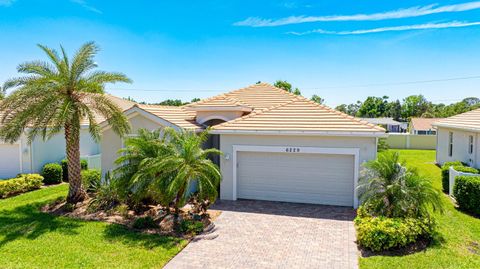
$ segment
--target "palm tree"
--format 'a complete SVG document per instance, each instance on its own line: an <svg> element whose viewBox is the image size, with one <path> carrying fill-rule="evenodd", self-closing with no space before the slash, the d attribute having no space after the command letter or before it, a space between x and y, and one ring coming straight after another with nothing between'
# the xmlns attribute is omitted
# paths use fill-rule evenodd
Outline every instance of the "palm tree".
<svg viewBox="0 0 480 269"><path fill-rule="evenodd" d="M357 189L359 193L361 203L366 210L373 215L389 217L415 217L428 215L430 208L436 211L443 212L443 203L441 199L440 192L433 187L430 180L419 175L416 170L405 167L404 163L399 162L399 152L385 152L379 155L378 159L367 163Z"/></svg>
<svg viewBox="0 0 480 269"><path fill-rule="evenodd" d="M61 55L55 50L38 44L50 61L35 61L23 63L18 66L18 72L26 74L25 76L11 79L4 83L4 89L18 87L15 91L4 99L0 105L0 110L5 112L0 120L3 124L0 134L0 139L10 142L17 141L25 130L30 143L39 134L46 140L63 130L66 142L66 152L68 163L69 183L68 202L75 203L84 199L86 194L82 186L80 175L80 153L79 149L80 135L80 122L84 119L88 120L90 134L97 141L100 137L100 129L96 119L96 114L107 118L114 131L120 135L125 134L129 129L129 124L119 107L103 95L105 83L126 82L131 82L124 74L99 71L93 71L98 66L93 60L99 49L92 41L83 45L70 60L62 46Z"/></svg>
<svg viewBox="0 0 480 269"><path fill-rule="evenodd" d="M208 137L208 130L198 134L191 131L176 131L171 128L165 128L162 136L160 131L155 131L149 134L146 130L141 130L138 137L127 140L125 149L121 150L122 156L116 162L120 167L116 169L115 173L128 182L130 178L130 190L141 195L146 192L156 192L156 197L160 199L164 205L172 204L178 216L180 206L184 206L190 195L189 188L196 180L198 188L198 199L206 201L214 202L218 195L217 189L220 183L221 177L219 169L208 157L212 155L222 154L218 149L202 149Z"/></svg>

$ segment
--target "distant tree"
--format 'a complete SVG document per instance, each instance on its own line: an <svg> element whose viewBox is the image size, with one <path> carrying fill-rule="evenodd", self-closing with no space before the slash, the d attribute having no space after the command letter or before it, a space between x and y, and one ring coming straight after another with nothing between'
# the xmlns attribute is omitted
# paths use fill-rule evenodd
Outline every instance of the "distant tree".
<svg viewBox="0 0 480 269"><path fill-rule="evenodd" d="M128 96L128 97L122 99L129 101L137 103L132 97Z"/></svg>
<svg viewBox="0 0 480 269"><path fill-rule="evenodd" d="M197 102L201 100L200 98L193 98L191 101L191 103Z"/></svg>
<svg viewBox="0 0 480 269"><path fill-rule="evenodd" d="M177 99L168 99L166 100L165 100L159 103L157 103L158 105L171 106L181 106L185 104L181 101L183 100Z"/></svg>
<svg viewBox="0 0 480 269"><path fill-rule="evenodd" d="M0 100L2 100L4 98L5 94L5 93L4 89L0 86Z"/></svg>
<svg viewBox="0 0 480 269"><path fill-rule="evenodd" d="M380 117L384 116L387 110L388 98L387 96L379 97L375 97L369 96L363 103L359 109L357 114L361 117L372 117L370 118Z"/></svg>
<svg viewBox="0 0 480 269"><path fill-rule="evenodd" d="M357 116L358 112L358 111L362 105L362 103L361 101L357 101L357 102L353 104L349 104L347 107L347 114L351 115L352 116Z"/></svg>
<svg viewBox="0 0 480 269"><path fill-rule="evenodd" d="M388 105L386 116L393 118L393 119L398 121L399 120L402 118L401 111L402 113L402 108L401 104L399 100L395 100L397 101L390 102Z"/></svg>
<svg viewBox="0 0 480 269"><path fill-rule="evenodd" d="M291 93L292 91L292 85L288 82L285 80L278 80L274 82L274 86L278 88L284 89L286 91Z"/></svg>
<svg viewBox="0 0 480 269"><path fill-rule="evenodd" d="M297 95L301 95L301 91L297 88L295 88L295 91L294 89L293 94Z"/></svg>
<svg viewBox="0 0 480 269"><path fill-rule="evenodd" d="M257 81L256 84L258 84L263 83L261 81Z"/></svg>
<svg viewBox="0 0 480 269"><path fill-rule="evenodd" d="M480 104L480 99L475 97L469 97L464 99L461 101L469 106L475 106Z"/></svg>
<svg viewBox="0 0 480 269"><path fill-rule="evenodd" d="M324 99L319 96L315 94L313 96L312 94L311 100L319 104L323 104L324 103Z"/></svg>
<svg viewBox="0 0 480 269"><path fill-rule="evenodd" d="M336 105L335 110L348 114L346 113L348 113L347 110L347 106L346 104L342 104L337 106Z"/></svg>
<svg viewBox="0 0 480 269"><path fill-rule="evenodd" d="M406 119L413 117L419 117L425 113L428 109L431 103L427 101L425 97L422 95L413 95L405 98L403 102L402 109L402 116L405 120Z"/></svg>

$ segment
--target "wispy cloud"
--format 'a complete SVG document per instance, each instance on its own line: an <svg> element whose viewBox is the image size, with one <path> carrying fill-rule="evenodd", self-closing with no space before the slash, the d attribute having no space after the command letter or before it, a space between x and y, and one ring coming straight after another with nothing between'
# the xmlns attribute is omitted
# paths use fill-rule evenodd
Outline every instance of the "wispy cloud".
<svg viewBox="0 0 480 269"><path fill-rule="evenodd" d="M434 4L423 6L418 6L379 13L365 14L343 15L315 16L293 16L277 19L268 19L256 17L251 17L233 24L237 26L262 27L270 27L295 24L314 22L343 21L373 21L416 17L440 13L459 12L480 9L480 1L474 1L465 3L440 6L438 4Z"/></svg>
<svg viewBox="0 0 480 269"><path fill-rule="evenodd" d="M0 0L0 6L2 6L7 7L12 5L16 0Z"/></svg>
<svg viewBox="0 0 480 269"><path fill-rule="evenodd" d="M100 14L104 13L98 9L94 7L89 5L85 0L72 0L70 1L79 5L85 9L99 14ZM0 0L1 1L3 0Z"/></svg>
<svg viewBox="0 0 480 269"><path fill-rule="evenodd" d="M424 24L408 25L388 27L384 27L368 29L347 31L330 31L322 29L317 29L309 31L303 32L287 32L287 34L297 35L320 34L345 35L357 35L375 33L395 31L421 30L428 29L437 29L452 28L465 27L476 26L480 25L480 22L469 22L451 21L453 22L439 23L428 23Z"/></svg>

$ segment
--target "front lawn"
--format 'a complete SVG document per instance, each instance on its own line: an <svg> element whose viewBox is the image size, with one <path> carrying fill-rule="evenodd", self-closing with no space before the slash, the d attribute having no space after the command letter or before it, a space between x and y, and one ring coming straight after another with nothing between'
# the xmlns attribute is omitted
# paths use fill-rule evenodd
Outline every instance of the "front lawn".
<svg viewBox="0 0 480 269"><path fill-rule="evenodd" d="M439 228L439 235L431 246L424 251L409 255L403 256L374 256L360 259L360 268L403 268L407 269L418 268L480 268L480 219L472 217L455 209L453 204L447 196L443 195L446 206L444 215L436 215ZM434 186L441 191L441 170L434 164L435 158L435 151L431 150L399 150L401 158L405 160L408 166L416 167L420 173L433 179Z"/></svg>
<svg viewBox="0 0 480 269"><path fill-rule="evenodd" d="M127 230L123 226L101 222L84 221L61 217L57 217L38 211L41 206L62 196L66 196L68 185L61 185L47 188L6 199L0 201L0 268L160 268L165 264L183 248L187 242L178 238L143 234Z"/></svg>

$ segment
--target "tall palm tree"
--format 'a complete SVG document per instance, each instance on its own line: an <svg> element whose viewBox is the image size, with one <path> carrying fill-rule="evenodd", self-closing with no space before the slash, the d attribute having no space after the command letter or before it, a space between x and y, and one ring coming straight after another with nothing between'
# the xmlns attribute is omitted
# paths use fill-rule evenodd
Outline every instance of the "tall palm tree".
<svg viewBox="0 0 480 269"><path fill-rule="evenodd" d="M367 163L357 188L359 193L361 203L368 212L374 215L389 217L415 217L427 215L430 209L443 212L443 203L439 191L434 188L430 180L418 174L416 170L407 167L400 161L399 152L384 152L379 155L378 159Z"/></svg>
<svg viewBox="0 0 480 269"><path fill-rule="evenodd" d="M99 71L93 71L98 66L93 60L99 49L92 41L83 45L70 60L62 46L60 55L56 50L38 44L50 61L34 61L21 64L17 67L18 72L27 75L9 80L3 85L5 89L14 87L18 88L5 98L0 105L0 110L4 111L4 116L0 119L3 124L0 134L0 139L10 142L17 141L25 130L30 143L36 136L41 136L45 141L63 130L66 142L66 153L68 162L69 186L67 201L73 203L83 200L87 196L82 186L80 174L80 121L86 119L89 123L89 130L92 137L97 140L100 138L100 129L96 119L96 114L107 118L114 131L120 135L125 134L129 129L129 124L119 107L103 95L105 83L126 82L131 82L124 74Z"/></svg>

